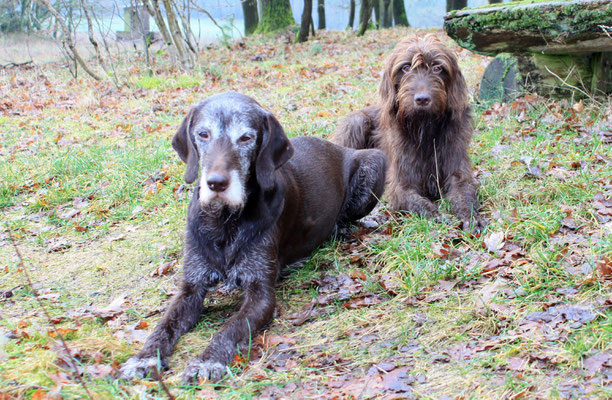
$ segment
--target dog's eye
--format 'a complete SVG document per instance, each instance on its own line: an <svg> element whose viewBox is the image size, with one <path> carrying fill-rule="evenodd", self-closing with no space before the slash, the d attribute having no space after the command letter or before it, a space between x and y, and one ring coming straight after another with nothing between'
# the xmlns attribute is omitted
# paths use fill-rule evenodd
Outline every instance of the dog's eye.
<svg viewBox="0 0 612 400"><path fill-rule="evenodd" d="M439 65L434 65L432 68L432 72L437 74L442 72L443 70L443 68Z"/></svg>
<svg viewBox="0 0 612 400"><path fill-rule="evenodd" d="M203 138L204 139L208 139L210 136L210 132L208 130L204 130L198 133L199 137Z"/></svg>
<svg viewBox="0 0 612 400"><path fill-rule="evenodd" d="M253 136L249 135L242 135L238 140L239 143L245 143L250 142L253 138Z"/></svg>
<svg viewBox="0 0 612 400"><path fill-rule="evenodd" d="M407 64L406 64L402 67L402 71L405 73L409 72L411 68L411 64L409 63Z"/></svg>

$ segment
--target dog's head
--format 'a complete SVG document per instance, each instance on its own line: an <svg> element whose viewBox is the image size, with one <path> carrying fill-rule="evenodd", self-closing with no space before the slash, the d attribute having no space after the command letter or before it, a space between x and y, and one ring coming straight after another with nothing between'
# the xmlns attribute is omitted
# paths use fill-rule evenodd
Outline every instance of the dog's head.
<svg viewBox="0 0 612 400"><path fill-rule="evenodd" d="M250 97L236 93L229 92L213 96L192 107L173 138L172 145L180 157L187 165L184 178L187 183L194 183L200 169L199 188L199 200L202 208L217 209L228 207L233 210L239 210L244 206L247 198L248 185L251 180L264 191L272 189L275 183L274 172L293 156L293 148L277 119Z"/></svg>
<svg viewBox="0 0 612 400"><path fill-rule="evenodd" d="M455 56L453 52L442 44L434 34L429 34L424 37L410 36L405 38L398 43L386 61L379 91L384 111L381 122L388 126L395 118L401 121L418 116L427 116L437 118L450 111L452 119L459 118L462 112L468 107L467 88Z"/></svg>

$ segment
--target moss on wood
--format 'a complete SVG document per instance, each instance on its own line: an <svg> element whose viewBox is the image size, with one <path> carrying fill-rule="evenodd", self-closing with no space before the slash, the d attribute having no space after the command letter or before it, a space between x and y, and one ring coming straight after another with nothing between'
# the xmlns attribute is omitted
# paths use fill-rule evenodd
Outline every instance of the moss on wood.
<svg viewBox="0 0 612 400"><path fill-rule="evenodd" d="M542 51L553 53L557 52L562 53L567 52L567 47L575 47L578 53L581 46L595 46L604 51L612 51L612 41L599 26L601 25L612 26L612 3L607 0L577 0L576 1L529 3L521 2L501 4L495 7L456 11L446 15L444 26L446 32L462 46L475 52L487 55L493 55L503 52L517 53ZM610 46L609 50L601 47Z"/></svg>

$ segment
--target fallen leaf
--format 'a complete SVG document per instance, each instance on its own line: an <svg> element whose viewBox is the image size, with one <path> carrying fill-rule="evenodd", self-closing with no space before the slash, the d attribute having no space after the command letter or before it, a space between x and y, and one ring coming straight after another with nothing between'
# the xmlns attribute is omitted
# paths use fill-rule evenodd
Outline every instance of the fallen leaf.
<svg viewBox="0 0 612 400"><path fill-rule="evenodd" d="M120 314L124 313L124 307L128 300L126 295L120 295L113 300L108 306L102 309L96 310L93 311L93 314L104 319L111 319Z"/></svg>
<svg viewBox="0 0 612 400"><path fill-rule="evenodd" d="M416 380L413 376L408 374L408 367L402 367L391 371L382 375L382 387L384 390L391 391L397 393L401 393L412 392L411 384Z"/></svg>
<svg viewBox="0 0 612 400"><path fill-rule="evenodd" d="M382 303L382 299L380 297L371 295L366 295L364 296L356 297L351 299L343 305L345 308L352 309L366 307Z"/></svg>
<svg viewBox="0 0 612 400"><path fill-rule="evenodd" d="M523 371L525 370L527 366L528 360L523 358L517 357L512 357L508 359L508 364L507 368L511 370L518 371Z"/></svg>
<svg viewBox="0 0 612 400"><path fill-rule="evenodd" d="M596 269L599 276L604 279L612 279L612 255L608 255L603 257L596 262Z"/></svg>
<svg viewBox="0 0 612 400"><path fill-rule="evenodd" d="M612 357L609 353L600 353L596 355L591 356L585 359L583 363L583 367L592 375L602 368L604 364L608 363L609 364L612 359Z"/></svg>
<svg viewBox="0 0 612 400"><path fill-rule="evenodd" d="M156 269L149 274L150 277L161 276L166 275L172 268L178 264L178 260L173 260L163 263Z"/></svg>
<svg viewBox="0 0 612 400"><path fill-rule="evenodd" d="M495 252L503 247L504 243L504 232L499 231L492 233L486 237L483 241L487 250L491 252Z"/></svg>
<svg viewBox="0 0 612 400"><path fill-rule="evenodd" d="M297 339L291 337L283 336L275 334L264 334L259 336L256 340L262 345L265 350L269 349L268 348L276 346L280 344L285 344L294 345L297 343Z"/></svg>

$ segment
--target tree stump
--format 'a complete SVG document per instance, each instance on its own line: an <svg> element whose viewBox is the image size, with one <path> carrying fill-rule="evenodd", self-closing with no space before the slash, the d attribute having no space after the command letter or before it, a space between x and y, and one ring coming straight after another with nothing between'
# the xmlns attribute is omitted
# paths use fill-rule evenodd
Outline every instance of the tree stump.
<svg viewBox="0 0 612 400"><path fill-rule="evenodd" d="M489 65L485 74L486 82L481 83L481 97L483 86L490 88L493 83L499 86L489 100L503 98L507 100L519 89L532 90L544 95L562 96L575 95L582 96L605 95L612 93L612 0L571 0L547 2L523 1L449 12L445 17L444 27L447 33L463 47L480 54L489 55L506 54ZM508 79L509 55L513 56L519 72L516 88ZM486 89L484 95L492 92Z"/></svg>

